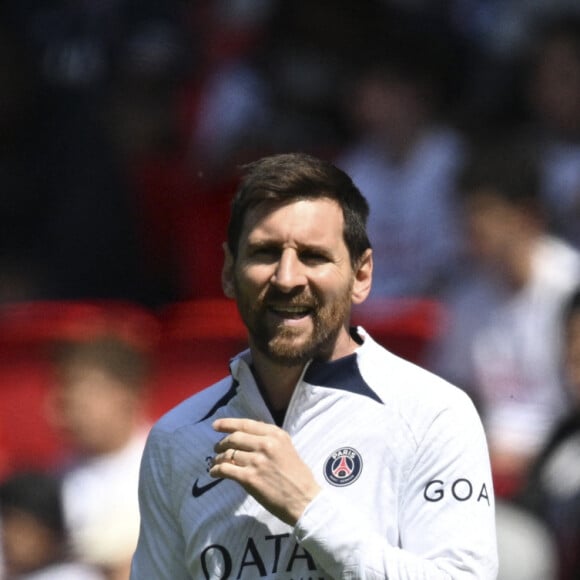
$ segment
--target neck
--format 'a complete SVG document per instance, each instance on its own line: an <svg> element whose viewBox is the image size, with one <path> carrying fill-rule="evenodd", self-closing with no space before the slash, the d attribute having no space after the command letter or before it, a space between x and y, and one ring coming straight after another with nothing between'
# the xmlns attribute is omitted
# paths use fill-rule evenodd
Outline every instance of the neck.
<svg viewBox="0 0 580 580"><path fill-rule="evenodd" d="M107 430L102 439L97 442L93 447L85 450L86 454L96 457L113 454L122 450L129 444L135 435L142 427L145 423L141 416L134 416L123 424L117 425L109 425Z"/></svg>
<svg viewBox="0 0 580 580"><path fill-rule="evenodd" d="M291 366L284 365L276 362L256 348L252 348L252 366L255 379L268 406L275 411L281 411L287 408L295 388L304 370L306 363L301 363ZM343 328L336 339L330 352L320 358L324 360L336 360L354 352L359 345L351 336L347 328Z"/></svg>
<svg viewBox="0 0 580 580"><path fill-rule="evenodd" d="M401 127L397 130L392 130L387 133L381 135L380 140L385 153L395 165L403 165L419 142L426 129L422 121L417 120L417 123L412 123L407 126Z"/></svg>
<svg viewBox="0 0 580 580"><path fill-rule="evenodd" d="M526 243L515 245L508 256L509 262L506 267L507 273L507 278L511 287L517 291L526 286L532 275L533 265L532 267L535 243L531 240Z"/></svg>
<svg viewBox="0 0 580 580"><path fill-rule="evenodd" d="M290 366L284 366L274 363L259 352L253 352L253 362L252 369L258 386L268 406L274 411L283 411L287 408L297 383L304 369L304 365Z"/></svg>

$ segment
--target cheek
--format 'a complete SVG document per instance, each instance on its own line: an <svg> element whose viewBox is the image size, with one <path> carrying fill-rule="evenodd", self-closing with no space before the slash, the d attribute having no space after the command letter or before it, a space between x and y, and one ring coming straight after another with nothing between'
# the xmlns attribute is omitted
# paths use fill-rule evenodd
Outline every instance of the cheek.
<svg viewBox="0 0 580 580"><path fill-rule="evenodd" d="M92 420L95 425L104 426L123 422L130 412L135 403L129 394L120 390L118 391L114 389L97 397L92 406Z"/></svg>
<svg viewBox="0 0 580 580"><path fill-rule="evenodd" d="M342 303L346 300L350 303L354 282L353 274L350 272L347 273L341 272L322 273L318 278L313 280L312 288L322 302L338 302Z"/></svg>
<svg viewBox="0 0 580 580"><path fill-rule="evenodd" d="M353 282L351 281L334 279L333 283L324 291L317 295L317 300L320 306L320 313L322 318L334 321L338 320L342 321L347 315L352 303L352 294Z"/></svg>
<svg viewBox="0 0 580 580"><path fill-rule="evenodd" d="M263 302L268 290L268 284L259 285L253 278L247 276L244 271L236 276L233 280L234 297L237 303L242 318L245 318L246 314L252 312L259 310L260 306Z"/></svg>
<svg viewBox="0 0 580 580"><path fill-rule="evenodd" d="M272 269L264 266L255 266L243 268L235 272L232 281L236 299L239 299L248 296L254 297L264 293L264 290L268 285L273 273Z"/></svg>
<svg viewBox="0 0 580 580"><path fill-rule="evenodd" d="M503 252L506 243L510 241L510 227L508 223L498 221L492 214L480 216L470 219L468 223L469 231L469 238L473 252L477 255L486 258L494 257L499 252Z"/></svg>
<svg viewBox="0 0 580 580"><path fill-rule="evenodd" d="M3 544L6 559L16 568L25 568L36 565L44 558L50 544L49 532L45 532L32 517L22 515L15 518L10 518L5 524L5 528L3 531Z"/></svg>
<svg viewBox="0 0 580 580"><path fill-rule="evenodd" d="M122 397L118 396L114 393L103 392L96 388L90 397L85 397L71 398L63 408L61 415L61 423L64 428L79 433L90 433L101 430L111 423L116 417L124 412L125 406L125 402Z"/></svg>
<svg viewBox="0 0 580 580"><path fill-rule="evenodd" d="M566 370L569 381L574 391L575 395L580 403L580 326L577 320L576 324L578 327L575 331L570 334L566 351Z"/></svg>
<svg viewBox="0 0 580 580"><path fill-rule="evenodd" d="M66 430L76 429L78 425L82 425L86 422L90 422L92 416L93 406L85 399L74 394L67 394L58 401L55 407L55 423L60 427Z"/></svg>

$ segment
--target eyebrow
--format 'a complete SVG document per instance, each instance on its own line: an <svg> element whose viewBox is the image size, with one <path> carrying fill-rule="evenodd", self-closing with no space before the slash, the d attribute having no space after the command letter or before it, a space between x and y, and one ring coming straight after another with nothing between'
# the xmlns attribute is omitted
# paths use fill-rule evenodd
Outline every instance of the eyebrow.
<svg viewBox="0 0 580 580"><path fill-rule="evenodd" d="M334 253L325 246L320 244L310 243L297 243L297 249L298 253L307 252L315 252L330 258ZM282 247L281 243L272 239L264 239L266 240L247 241L247 250L253 251L263 249L278 249Z"/></svg>

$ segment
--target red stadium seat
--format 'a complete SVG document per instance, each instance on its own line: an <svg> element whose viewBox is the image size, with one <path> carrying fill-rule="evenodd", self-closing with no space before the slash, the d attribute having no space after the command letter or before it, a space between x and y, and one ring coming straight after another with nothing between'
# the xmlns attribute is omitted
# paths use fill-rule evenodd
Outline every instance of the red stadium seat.
<svg viewBox="0 0 580 580"><path fill-rule="evenodd" d="M363 326L375 340L396 354L418 364L423 364L428 345L440 335L444 328L446 313L442 304L436 300L417 298L396 298L394 299L371 299L356 308L353 314L353 323Z"/></svg>
<svg viewBox="0 0 580 580"><path fill-rule="evenodd" d="M234 355L247 347L247 334L234 301L224 298L200 298L170 305L161 314L161 340L157 359L158 365L153 398L154 414L159 415L180 401L225 376L228 372L227 361ZM385 301L372 301L363 309L357 309L353 317L353 323L363 325L376 340L398 355L420 364L427 345L441 333L444 316L442 305L436 301L427 300L402 299Z"/></svg>
<svg viewBox="0 0 580 580"><path fill-rule="evenodd" d="M55 341L84 339L103 334L115 333L139 347L153 349L158 339L158 323L153 315L140 307L122 302L71 302L49 301L25 303L3 306L0 310L0 472L32 467L49 468L57 463L65 450L65 443L49 424L47 409L47 394L53 379L47 350Z"/></svg>
<svg viewBox="0 0 580 580"><path fill-rule="evenodd" d="M228 359L247 347L246 329L239 316L235 302L225 298L202 298L168 305L160 316L162 331L157 360L157 372L154 382L153 405L153 413L159 415L183 399L220 379L228 374Z"/></svg>
<svg viewBox="0 0 580 580"><path fill-rule="evenodd" d="M0 307L0 477L11 470L33 466L49 467L55 465L66 450L65 444L49 424L46 408L46 398L52 379L47 353L47 346L60 339L83 339L102 334L115 333L151 353L153 365L149 403L151 418L156 418L184 399L228 374L228 360L247 346L246 330L240 318L234 301L221 297L196 299L170 304L157 314L136 305L120 302L42 302L18 304ZM425 348L441 331L445 313L437 301L406 300L372 301L354 313L353 322L364 326L375 339L397 354L420 364Z"/></svg>
<svg viewBox="0 0 580 580"><path fill-rule="evenodd" d="M212 178L193 172L187 163L180 159L160 159L154 158L133 167L134 185L138 193L135 200L140 221L141 239L148 261L148 267L154 276L171 277L180 297L192 299L222 296L221 281L221 269L223 261L222 244L225 240L231 200L238 183L236 175L226 175Z"/></svg>

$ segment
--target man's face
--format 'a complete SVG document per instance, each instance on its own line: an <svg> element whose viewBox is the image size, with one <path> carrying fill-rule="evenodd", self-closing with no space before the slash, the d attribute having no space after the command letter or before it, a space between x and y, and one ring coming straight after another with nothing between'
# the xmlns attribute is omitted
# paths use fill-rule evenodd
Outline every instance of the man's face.
<svg viewBox="0 0 580 580"><path fill-rule="evenodd" d="M118 448L119 434L124 432L131 421L133 411L139 403L138 395L102 369L95 366L72 362L67 368L60 371L51 399L54 424L74 447L83 453L98 454Z"/></svg>
<svg viewBox="0 0 580 580"><path fill-rule="evenodd" d="M520 239L523 231L527 230L525 226L526 220L524 211L511 204L507 203L491 191L483 190L472 196L466 205L465 220L471 252L486 265L496 267L504 263L507 256Z"/></svg>
<svg viewBox="0 0 580 580"><path fill-rule="evenodd" d="M545 123L558 131L574 134L580 130L580 62L573 43L563 38L554 39L546 44L540 52L540 57L537 62L529 91L529 95L533 106L541 122Z"/></svg>
<svg viewBox="0 0 580 580"><path fill-rule="evenodd" d="M59 552L60 548L56 533L52 531L39 519L26 511L10 507L3 512L1 544L6 567L8 572L19 577L21 573L26 575L53 561L55 554Z"/></svg>
<svg viewBox="0 0 580 580"><path fill-rule="evenodd" d="M265 205L250 211L246 217L236 260L227 255L223 278L226 292L235 297L242 317L249 331L250 345L278 364L290 365L301 364L314 357L333 358L341 355L340 348L348 339L347 327L352 301L359 301L357 276L352 267L348 250L343 237L344 218L340 206L329 198L302 200L282 205Z"/></svg>
<svg viewBox="0 0 580 580"><path fill-rule="evenodd" d="M567 333L565 349L565 368L568 380L572 393L576 400L578 405L580 405L580 312L576 311L571 317L567 324Z"/></svg>

